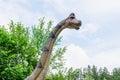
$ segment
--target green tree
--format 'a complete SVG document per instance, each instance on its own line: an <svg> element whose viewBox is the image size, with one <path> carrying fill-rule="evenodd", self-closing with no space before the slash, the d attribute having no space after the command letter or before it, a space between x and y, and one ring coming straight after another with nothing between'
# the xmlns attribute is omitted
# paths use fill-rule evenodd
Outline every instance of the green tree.
<svg viewBox="0 0 120 80"><path fill-rule="evenodd" d="M20 23L14 24L12 20L9 26L10 29L9 30L5 29L5 27L4 26L0 27L0 75L1 73L0 78L2 80L16 80L23 79L26 75L30 73L33 68L32 66L28 66L27 64L28 64L27 60L24 60L28 58L27 57L26 55L30 56L29 55L29 51L30 53L29 49L32 47L27 46L29 42L28 41L29 39L28 30L27 28L23 28L23 25ZM31 50L32 51L31 53L33 52L33 55L36 53L34 52ZM33 50L35 49L33 48L32 48Z"/></svg>
<svg viewBox="0 0 120 80"><path fill-rule="evenodd" d="M112 80L120 80L120 68L114 68L112 72Z"/></svg>
<svg viewBox="0 0 120 80"><path fill-rule="evenodd" d="M35 67L37 63L41 53L44 45L50 32L52 29L52 23L53 22L49 21L47 26L45 27L44 28L45 24L44 19L40 19L38 25L35 25L31 27L26 27L22 24L20 22L16 23L15 24L12 20L11 22L8 27L8 28L3 27L5 26L0 26L0 80L22 80L28 75L32 72ZM64 62L63 61L63 55L66 49L64 48L59 48L52 51L54 52L53 55L51 65L51 71L52 69L56 70L54 69L60 70L58 69L62 68ZM56 46L60 43L61 39L61 38L62 37L58 38L54 46ZM58 62L54 62L57 60ZM61 63L58 63L59 61Z"/></svg>
<svg viewBox="0 0 120 80"><path fill-rule="evenodd" d="M102 68L99 69L99 80L105 80L103 79L107 80L111 80L111 77L109 72L105 66L102 70Z"/></svg>
<svg viewBox="0 0 120 80"><path fill-rule="evenodd" d="M94 80L98 80L98 76L97 67L94 65L93 64L92 71L92 77Z"/></svg>

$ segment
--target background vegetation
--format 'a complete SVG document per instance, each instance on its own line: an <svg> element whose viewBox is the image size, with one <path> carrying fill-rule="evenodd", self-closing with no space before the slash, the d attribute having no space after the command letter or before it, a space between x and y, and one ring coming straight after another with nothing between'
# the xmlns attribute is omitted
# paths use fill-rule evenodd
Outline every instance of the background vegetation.
<svg viewBox="0 0 120 80"><path fill-rule="evenodd" d="M46 28L45 25L44 19L40 19L38 25L34 25L31 27L27 27L20 23L21 22L15 23L12 20L10 23L7 28L4 26L0 26L0 80L22 80L26 78L34 69L37 63L45 43L49 34L53 27L51 21L48 22ZM55 47L59 45L61 45L60 44L62 37L59 37L55 43L54 48L51 59L50 64L49 70L47 75L46 80L120 80L120 68L114 68L111 73L108 71L106 67L98 69L96 66L89 66L89 64L87 68L82 68L73 70L72 68L65 68L64 65L65 61L63 57L64 54L66 50L66 47L56 49Z"/></svg>

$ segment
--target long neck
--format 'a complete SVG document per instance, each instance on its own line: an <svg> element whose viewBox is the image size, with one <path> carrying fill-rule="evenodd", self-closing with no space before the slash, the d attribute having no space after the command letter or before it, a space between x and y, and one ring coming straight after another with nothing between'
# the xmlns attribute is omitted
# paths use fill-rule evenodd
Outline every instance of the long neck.
<svg viewBox="0 0 120 80"><path fill-rule="evenodd" d="M50 60L51 53L53 48L54 43L56 39L62 30L64 29L64 25L63 21L59 23L53 30L50 34L50 36L49 36L45 46L44 45L43 54L42 52L41 57L38 64L33 72L29 77L30 78L25 79L28 80L44 80L45 76L47 72Z"/></svg>
<svg viewBox="0 0 120 80"><path fill-rule="evenodd" d="M44 45L43 53L47 53L45 52L50 53L51 53L51 51L53 47L54 43L56 39L60 33L64 28L65 27L61 27L63 26L58 24L52 31L49 36L45 46Z"/></svg>

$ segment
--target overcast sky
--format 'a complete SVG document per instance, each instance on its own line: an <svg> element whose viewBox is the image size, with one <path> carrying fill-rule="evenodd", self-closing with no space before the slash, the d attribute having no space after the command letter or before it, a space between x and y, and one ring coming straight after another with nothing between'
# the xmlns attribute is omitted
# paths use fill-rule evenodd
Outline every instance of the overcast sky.
<svg viewBox="0 0 120 80"><path fill-rule="evenodd" d="M65 54L66 62L66 66L68 67L72 67L76 68L85 67L88 65L95 65L99 67L106 67L111 70L112 69L116 67L120 67L120 0L0 0L0 25L6 25L11 21L9 20L13 20L16 22L21 22L25 25L30 26L38 23L38 19L45 17L46 22L50 20L54 21L54 26L60 21L65 18L73 11L76 15L77 19L80 19L82 22L82 26L80 30L71 30L67 29L63 31L60 35L63 36L61 46L68 46L68 50Z"/></svg>

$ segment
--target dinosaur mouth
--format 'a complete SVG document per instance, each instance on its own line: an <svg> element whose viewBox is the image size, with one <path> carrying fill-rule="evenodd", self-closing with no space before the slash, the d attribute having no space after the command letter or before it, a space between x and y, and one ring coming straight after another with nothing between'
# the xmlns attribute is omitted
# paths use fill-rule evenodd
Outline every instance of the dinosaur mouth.
<svg viewBox="0 0 120 80"><path fill-rule="evenodd" d="M79 24L75 24L75 29L78 30L80 29L81 23L77 23Z"/></svg>

